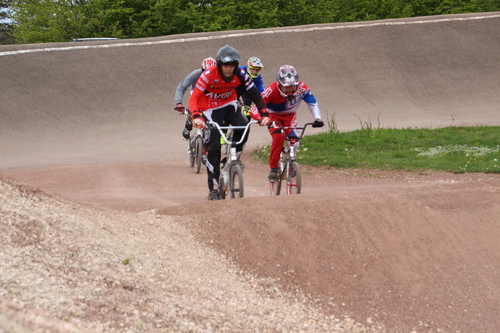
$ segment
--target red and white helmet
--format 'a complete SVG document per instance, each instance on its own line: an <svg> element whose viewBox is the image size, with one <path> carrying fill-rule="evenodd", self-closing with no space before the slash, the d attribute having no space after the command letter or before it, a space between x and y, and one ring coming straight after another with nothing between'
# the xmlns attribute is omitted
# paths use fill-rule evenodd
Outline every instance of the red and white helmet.
<svg viewBox="0 0 500 333"><path fill-rule="evenodd" d="M296 91L296 88L293 93L285 93L281 87L298 86L299 84L299 76L297 70L293 66L289 65L284 65L280 67L280 68L277 74L278 88L279 91L282 96L289 99L293 98Z"/></svg>
<svg viewBox="0 0 500 333"><path fill-rule="evenodd" d="M201 67L203 71L207 69L208 67L215 66L216 64L216 60L211 57L207 57L209 58L205 58L202 62Z"/></svg>

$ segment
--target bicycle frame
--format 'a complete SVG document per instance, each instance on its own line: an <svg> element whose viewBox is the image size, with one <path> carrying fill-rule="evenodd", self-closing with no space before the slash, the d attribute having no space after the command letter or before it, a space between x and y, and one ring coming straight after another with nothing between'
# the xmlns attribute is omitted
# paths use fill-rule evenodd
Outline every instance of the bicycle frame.
<svg viewBox="0 0 500 333"><path fill-rule="evenodd" d="M225 199L228 194L231 198L242 197L244 196L243 185L243 169L241 164L237 157L236 150L236 146L242 143L246 136L252 124L258 123L258 121L251 121L245 126L220 126L218 123L209 121L206 125L215 127L219 132L224 141L225 148L221 162L222 165L220 173L219 184L219 191L221 199ZM245 129L241 138L237 143L227 136L224 131L232 129Z"/></svg>
<svg viewBox="0 0 500 333"><path fill-rule="evenodd" d="M279 123L273 121L270 126L270 127L274 126L280 130L287 144L287 150L283 146L280 156L278 170L278 176L276 181L270 181L270 189L271 195L279 195L281 191L281 182L286 179L287 189L287 195L300 194L301 190L301 176L300 167L295 157L296 155L295 144L301 140L304 135L306 128L314 123L307 123L302 127L284 127ZM291 130L290 133L295 130L301 131L298 137L294 136L290 136L286 134L287 130Z"/></svg>

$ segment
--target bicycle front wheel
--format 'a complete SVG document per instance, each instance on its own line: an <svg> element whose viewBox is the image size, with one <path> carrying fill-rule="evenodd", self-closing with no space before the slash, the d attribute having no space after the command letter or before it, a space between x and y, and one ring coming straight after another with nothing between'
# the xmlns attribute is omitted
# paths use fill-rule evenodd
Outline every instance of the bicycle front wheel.
<svg viewBox="0 0 500 333"><path fill-rule="evenodd" d="M195 162L194 163L195 168L195 172L197 175L200 171L202 162L203 152L203 141L201 137L202 136L197 136L195 140L194 155Z"/></svg>
<svg viewBox="0 0 500 333"><path fill-rule="evenodd" d="M189 162L189 164L191 168L194 167L195 163L195 143L194 139L190 139L188 143Z"/></svg>
<svg viewBox="0 0 500 333"><path fill-rule="evenodd" d="M240 164L238 163L232 163L229 167L229 176L230 174L229 182L229 186L230 198L243 198L244 194L243 179L243 170Z"/></svg>
<svg viewBox="0 0 500 333"><path fill-rule="evenodd" d="M301 192L301 173L300 168L298 162L294 161L292 161L289 166L287 177L287 191L289 195L296 194L300 194Z"/></svg>
<svg viewBox="0 0 500 333"><path fill-rule="evenodd" d="M221 173L221 175L219 179L219 195L222 200L226 199L226 193L227 195L226 186L226 182L224 181L224 177Z"/></svg>
<svg viewBox="0 0 500 333"><path fill-rule="evenodd" d="M276 180L277 181L270 182L270 192L271 196L273 196L280 195L281 189L282 175L281 171L282 170L278 171L278 176Z"/></svg>

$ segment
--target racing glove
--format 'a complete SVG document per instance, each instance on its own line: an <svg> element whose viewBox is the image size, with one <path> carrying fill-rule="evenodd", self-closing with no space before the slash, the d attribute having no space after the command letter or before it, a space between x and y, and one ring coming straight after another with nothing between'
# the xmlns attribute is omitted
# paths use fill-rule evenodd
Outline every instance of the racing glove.
<svg viewBox="0 0 500 333"><path fill-rule="evenodd" d="M198 118L194 119L194 126L198 128L205 129L206 125L205 120L202 118Z"/></svg>
<svg viewBox="0 0 500 333"><path fill-rule="evenodd" d="M183 113L185 110L185 108L182 103L177 103L174 109L175 110L181 113Z"/></svg>
<svg viewBox="0 0 500 333"><path fill-rule="evenodd" d="M205 119L203 118L201 113L198 111L196 111L192 113L193 122L194 126L198 128L205 129L206 127Z"/></svg>
<svg viewBox="0 0 500 333"><path fill-rule="evenodd" d="M268 126L270 123L270 118L266 116L264 116L259 118L259 122L260 126Z"/></svg>
<svg viewBox="0 0 500 333"><path fill-rule="evenodd" d="M325 126L324 125L323 121L320 119L315 119L312 125L312 127L316 128L321 127Z"/></svg>
<svg viewBox="0 0 500 333"><path fill-rule="evenodd" d="M264 108L260 113L260 117L258 119L260 126L268 126L270 123L269 115L268 114Z"/></svg>

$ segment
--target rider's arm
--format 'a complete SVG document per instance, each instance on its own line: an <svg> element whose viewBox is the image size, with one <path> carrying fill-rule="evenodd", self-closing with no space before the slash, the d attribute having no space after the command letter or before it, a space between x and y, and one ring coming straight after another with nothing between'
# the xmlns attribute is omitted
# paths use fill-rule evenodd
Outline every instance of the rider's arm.
<svg viewBox="0 0 500 333"><path fill-rule="evenodd" d="M315 97L310 90L306 84L302 83L302 87L306 89L303 99L307 104L310 111L313 116L314 119L321 119L321 113L317 102Z"/></svg>
<svg viewBox="0 0 500 333"><path fill-rule="evenodd" d="M196 82L190 98L189 101L189 108L191 111L194 119L195 118L202 114L194 115L197 113L202 112L200 103L202 98L207 98L204 94L205 89L207 82L206 74L204 73L203 72Z"/></svg>
<svg viewBox="0 0 500 333"><path fill-rule="evenodd" d="M263 101L265 107L266 113L269 113L268 107L270 100L270 96L273 92L271 87L267 87L263 93L262 92L261 97ZM256 108L258 107L254 104L253 103L250 109L250 114L252 118L252 119L257 120L261 117L261 110Z"/></svg>
<svg viewBox="0 0 500 333"><path fill-rule="evenodd" d="M176 89L175 95L174 98L176 103L182 103L184 94L190 87L194 87L198 79L201 74L201 69L196 69L183 79L179 84Z"/></svg>
<svg viewBox="0 0 500 333"><path fill-rule="evenodd" d="M196 87L195 88L189 100L189 108L191 111L192 112L199 112L199 99L202 95L202 91Z"/></svg>
<svg viewBox="0 0 500 333"><path fill-rule="evenodd" d="M248 95L249 95L256 107L259 112L261 117L268 117L268 115L267 110L261 95L255 86L248 90L247 91Z"/></svg>
<svg viewBox="0 0 500 333"><path fill-rule="evenodd" d="M304 98L304 102L305 100L307 104L310 111L313 116L314 119L321 119L321 113L318 104L315 99L313 95L311 93L310 97L311 97L315 100L313 101L309 101Z"/></svg>
<svg viewBox="0 0 500 333"><path fill-rule="evenodd" d="M265 87L262 76L259 73L259 76L255 79L253 80L260 94L261 93L265 90Z"/></svg>
<svg viewBox="0 0 500 333"><path fill-rule="evenodd" d="M255 105L260 114L261 117L268 117L267 110L261 95L251 78L245 72L245 75L240 75L241 86L245 87L246 94L248 95Z"/></svg>
<svg viewBox="0 0 500 333"><path fill-rule="evenodd" d="M205 121L203 117L202 111L200 110L200 106L199 102L200 98L204 98L203 92L199 86L198 87L198 83L193 90L191 96L189 100L189 106L191 113L191 117L195 127L201 128L205 128Z"/></svg>

